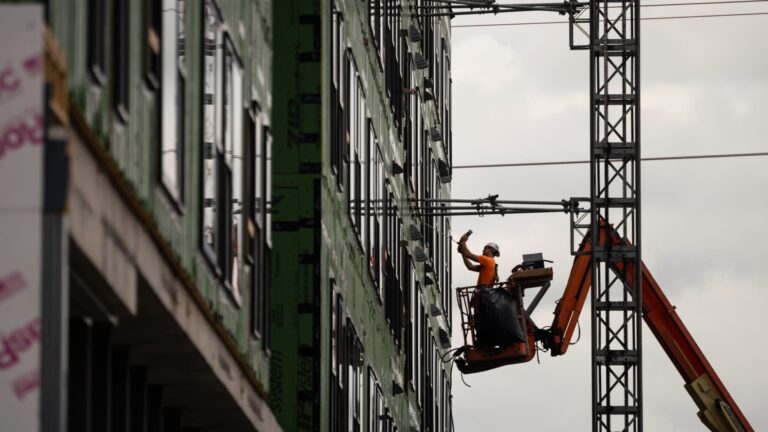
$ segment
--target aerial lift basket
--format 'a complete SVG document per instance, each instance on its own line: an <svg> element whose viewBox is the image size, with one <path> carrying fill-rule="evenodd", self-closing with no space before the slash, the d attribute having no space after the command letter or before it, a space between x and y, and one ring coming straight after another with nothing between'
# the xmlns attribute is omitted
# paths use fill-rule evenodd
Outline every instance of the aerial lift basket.
<svg viewBox="0 0 768 432"><path fill-rule="evenodd" d="M509 293L514 301L515 313L509 319L515 319L526 340L521 342L512 341L507 344L489 346L481 344L478 332L478 288L474 286L463 287L457 288L457 299L461 317L461 324L464 340L464 347L457 352L456 364L461 372L467 374L483 371L510 364L528 362L535 354L535 334L536 326L528 317L547 289L552 278L552 268L533 267L529 265L518 271L513 272L506 281L488 288L493 289L504 289ZM536 287L541 288L527 310L523 306L523 297L525 289Z"/></svg>

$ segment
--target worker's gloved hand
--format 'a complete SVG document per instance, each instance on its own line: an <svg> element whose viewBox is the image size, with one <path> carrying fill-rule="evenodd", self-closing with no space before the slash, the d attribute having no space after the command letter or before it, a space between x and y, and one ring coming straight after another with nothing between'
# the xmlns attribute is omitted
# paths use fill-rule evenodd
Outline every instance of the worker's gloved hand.
<svg viewBox="0 0 768 432"><path fill-rule="evenodd" d="M472 230L468 230L466 233L461 236L458 242L457 251L457 252L462 253L462 248L466 246L466 242L469 237L472 233Z"/></svg>

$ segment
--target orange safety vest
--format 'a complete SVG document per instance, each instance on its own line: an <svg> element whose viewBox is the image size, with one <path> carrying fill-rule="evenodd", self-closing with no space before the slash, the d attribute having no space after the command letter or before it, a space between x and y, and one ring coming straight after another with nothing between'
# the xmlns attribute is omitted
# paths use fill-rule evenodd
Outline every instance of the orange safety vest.
<svg viewBox="0 0 768 432"><path fill-rule="evenodd" d="M488 257L483 255L479 255L478 260L481 267L479 273L477 283L478 286L482 285L486 285L490 286L494 284L496 275L496 265L494 257Z"/></svg>

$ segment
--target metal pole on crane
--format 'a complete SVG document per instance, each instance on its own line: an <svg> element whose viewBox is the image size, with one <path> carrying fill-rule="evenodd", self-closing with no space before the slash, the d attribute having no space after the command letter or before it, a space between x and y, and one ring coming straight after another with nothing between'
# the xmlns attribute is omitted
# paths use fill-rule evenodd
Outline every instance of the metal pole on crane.
<svg viewBox="0 0 768 432"><path fill-rule="evenodd" d="M589 7L570 11L570 47L575 50L588 50L590 54L590 222L593 244L597 244L598 226L602 219L612 226L630 246L612 246L596 247L589 252L592 263L591 317L592 331L592 432L618 431L642 432L642 343L641 332L642 300L642 272L634 272L632 282L623 274L631 263L636 269L641 267L640 120L640 0L590 0ZM573 223L573 237L585 226Z"/></svg>

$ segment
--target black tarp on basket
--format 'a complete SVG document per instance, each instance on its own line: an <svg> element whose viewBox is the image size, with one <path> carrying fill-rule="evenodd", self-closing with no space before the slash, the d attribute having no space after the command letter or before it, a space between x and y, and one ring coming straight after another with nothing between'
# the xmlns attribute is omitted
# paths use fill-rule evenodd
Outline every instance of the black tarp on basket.
<svg viewBox="0 0 768 432"><path fill-rule="evenodd" d="M473 301L475 305L475 313L476 347L485 348L496 346L507 346L512 344L526 341L526 336L520 324L517 301L505 288L489 288L484 285L475 290Z"/></svg>

